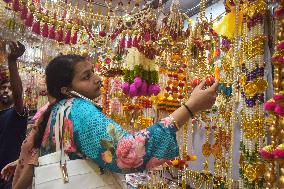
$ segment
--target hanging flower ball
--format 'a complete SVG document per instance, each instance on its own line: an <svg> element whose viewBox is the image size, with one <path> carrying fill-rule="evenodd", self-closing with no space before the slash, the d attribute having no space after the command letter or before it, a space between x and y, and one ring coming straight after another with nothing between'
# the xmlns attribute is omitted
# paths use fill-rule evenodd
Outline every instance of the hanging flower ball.
<svg viewBox="0 0 284 189"><path fill-rule="evenodd" d="M130 86L129 91L129 95L132 97L137 96L137 89L134 83L133 82Z"/></svg>
<svg viewBox="0 0 284 189"><path fill-rule="evenodd" d="M154 86L153 84L152 91L154 95L158 95L161 89L160 88L159 84L155 84Z"/></svg>
<svg viewBox="0 0 284 189"><path fill-rule="evenodd" d="M274 108L275 113L281 116L284 116L284 107L280 105L276 105L275 110Z"/></svg>
<svg viewBox="0 0 284 189"><path fill-rule="evenodd" d="M284 100L284 95L274 95L273 98L276 102L283 102Z"/></svg>
<svg viewBox="0 0 284 189"><path fill-rule="evenodd" d="M274 111L275 107L276 107L276 103L275 102L270 100L270 101L265 102L264 107L265 110L270 111Z"/></svg>
<svg viewBox="0 0 284 189"><path fill-rule="evenodd" d="M264 158L270 159L274 158L273 152L272 154L273 149L272 145L270 145L263 147L260 151L260 155Z"/></svg>
<svg viewBox="0 0 284 189"><path fill-rule="evenodd" d="M138 90L137 88L137 92L136 96L142 96L142 92L140 87Z"/></svg>
<svg viewBox="0 0 284 189"><path fill-rule="evenodd" d="M148 90L148 85L146 81L145 80L142 82L141 91L141 95L146 96L147 96L148 91L147 88Z"/></svg>
<svg viewBox="0 0 284 189"><path fill-rule="evenodd" d="M124 94L128 94L130 89L130 87L129 83L125 82L124 84L123 82L122 89L122 90Z"/></svg>
<svg viewBox="0 0 284 189"><path fill-rule="evenodd" d="M275 157L280 158L284 158L284 143L280 144L280 145L275 148L277 149L274 149L272 153Z"/></svg>
<svg viewBox="0 0 284 189"><path fill-rule="evenodd" d="M151 96L153 94L153 90L154 84L150 84L148 87L148 96Z"/></svg>
<svg viewBox="0 0 284 189"><path fill-rule="evenodd" d="M135 84L136 88L140 88L142 85L142 79L139 77L135 77L134 82L134 86Z"/></svg>

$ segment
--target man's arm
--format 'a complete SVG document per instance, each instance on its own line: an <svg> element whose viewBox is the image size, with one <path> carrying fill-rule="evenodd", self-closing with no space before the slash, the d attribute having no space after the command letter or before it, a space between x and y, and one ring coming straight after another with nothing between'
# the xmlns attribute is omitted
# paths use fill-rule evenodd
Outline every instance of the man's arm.
<svg viewBox="0 0 284 189"><path fill-rule="evenodd" d="M15 105L14 103L15 110L20 114L23 114L24 112L23 99L23 90L21 78L20 78L18 70L16 61L18 58L18 57L22 56L25 51L25 46L18 42L16 43L13 42L9 44L10 48L10 52L8 56L8 64L10 76L10 79L11 89Z"/></svg>

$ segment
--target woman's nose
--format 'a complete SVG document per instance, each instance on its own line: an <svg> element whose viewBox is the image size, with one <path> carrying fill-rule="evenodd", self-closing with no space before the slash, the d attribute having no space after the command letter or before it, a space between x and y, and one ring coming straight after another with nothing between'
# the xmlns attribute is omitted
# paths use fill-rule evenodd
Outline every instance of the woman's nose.
<svg viewBox="0 0 284 189"><path fill-rule="evenodd" d="M101 82L101 77L100 77L96 74L95 73L94 79L95 83L101 83L102 81Z"/></svg>

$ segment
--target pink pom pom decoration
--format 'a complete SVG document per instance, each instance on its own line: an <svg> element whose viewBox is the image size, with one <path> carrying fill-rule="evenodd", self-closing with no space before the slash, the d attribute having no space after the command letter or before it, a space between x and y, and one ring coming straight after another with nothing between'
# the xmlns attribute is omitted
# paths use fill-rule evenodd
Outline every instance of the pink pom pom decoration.
<svg viewBox="0 0 284 189"><path fill-rule="evenodd" d="M139 89L137 89L137 93L136 96L142 96L142 93L141 88Z"/></svg>
<svg viewBox="0 0 284 189"><path fill-rule="evenodd" d="M146 96L147 96L148 93L147 88L148 90L148 85L146 81L144 81L142 82L141 91L141 95Z"/></svg>
<svg viewBox="0 0 284 189"><path fill-rule="evenodd" d="M273 151L273 155L277 158L284 158L284 149L279 149L278 147L274 150Z"/></svg>
<svg viewBox="0 0 284 189"><path fill-rule="evenodd" d="M260 155L264 158L269 159L273 159L274 157L274 155L272 153L272 147L273 146L269 145L264 147L260 150Z"/></svg>
<svg viewBox="0 0 284 189"><path fill-rule="evenodd" d="M273 153L273 156L274 154L276 158L284 158L284 143L280 144L280 145L275 148L277 149L274 149L272 153Z"/></svg>
<svg viewBox="0 0 284 189"><path fill-rule="evenodd" d="M284 49L284 41L281 41L277 46L277 50L281 50Z"/></svg>
<svg viewBox="0 0 284 189"><path fill-rule="evenodd" d="M275 113L276 113L281 116L284 116L284 107L280 106L281 105L276 105L275 110L274 108Z"/></svg>
<svg viewBox="0 0 284 189"><path fill-rule="evenodd" d="M275 107L276 107L276 103L274 102L267 101L264 105L264 109L268 111L274 111Z"/></svg>
<svg viewBox="0 0 284 189"><path fill-rule="evenodd" d="M122 90L124 94L128 94L129 92L130 87L129 83L125 82L127 83L123 83L122 86Z"/></svg>
<svg viewBox="0 0 284 189"><path fill-rule="evenodd" d="M284 101L284 95L274 95L273 98L275 101Z"/></svg>
<svg viewBox="0 0 284 189"><path fill-rule="evenodd" d="M132 97L137 96L137 89L134 83L132 83L129 88L129 95Z"/></svg>
<svg viewBox="0 0 284 189"><path fill-rule="evenodd" d="M280 56L274 56L272 57L272 61L277 64L281 64L284 63L284 58L283 57L279 55Z"/></svg>
<svg viewBox="0 0 284 189"><path fill-rule="evenodd" d="M155 84L154 86L153 84L152 91L154 95L158 95L160 91L160 87L159 84Z"/></svg>
<svg viewBox="0 0 284 189"><path fill-rule="evenodd" d="M135 86L137 87L135 88L140 88L142 85L142 79L139 77L135 77L134 81L133 81Z"/></svg>
<svg viewBox="0 0 284 189"><path fill-rule="evenodd" d="M150 96L153 94L153 89L154 85L152 84L151 83L148 87L148 91L147 95Z"/></svg>

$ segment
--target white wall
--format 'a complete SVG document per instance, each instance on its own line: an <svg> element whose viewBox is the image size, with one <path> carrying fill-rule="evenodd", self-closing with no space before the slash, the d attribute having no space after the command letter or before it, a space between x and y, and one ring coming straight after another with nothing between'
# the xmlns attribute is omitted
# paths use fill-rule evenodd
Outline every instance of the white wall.
<svg viewBox="0 0 284 189"><path fill-rule="evenodd" d="M221 0L211 6L207 8L206 9L205 14L209 21L211 14L212 12L212 18L214 19L220 15L225 12L225 8L223 2L223 0ZM195 25L196 20L199 15L197 14L191 17L192 21L192 24Z"/></svg>

